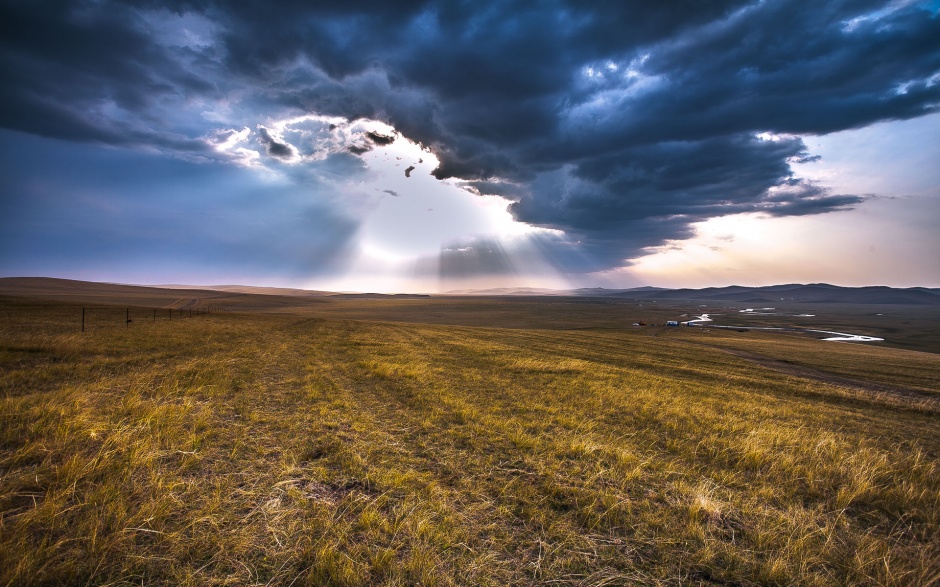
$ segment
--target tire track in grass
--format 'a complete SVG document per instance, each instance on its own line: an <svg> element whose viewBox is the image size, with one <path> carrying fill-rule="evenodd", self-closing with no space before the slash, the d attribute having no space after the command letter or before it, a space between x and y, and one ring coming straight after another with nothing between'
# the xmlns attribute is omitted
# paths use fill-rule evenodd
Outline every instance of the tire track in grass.
<svg viewBox="0 0 940 587"><path fill-rule="evenodd" d="M745 385L753 389L754 369L744 369L732 362L720 360L720 356L729 354L744 359L749 364L757 364L770 370L803 379L844 388L892 406L932 412L940 411L940 398L916 389L898 385L891 386L847 377L742 350L733 350L699 341L683 340L687 344L716 351L715 360L707 361L700 355L696 355L694 369L688 366L689 361L679 356L680 345L670 345L669 350L677 351L675 355L665 353L658 349L643 348L641 355L622 360L611 360L610 355L628 356L635 349L625 348L618 343L631 341L608 340L604 345L594 333L548 332L512 330L502 340L504 345L520 350L537 351L560 358L573 357L631 371L643 372L665 378L687 381L689 374L699 383L704 382L703 376L708 371L701 369L704 365L712 368L711 382L733 385ZM779 399L779 394L771 391L779 382L768 377L768 387L759 391ZM559 353L558 344L561 337L565 338L564 352Z"/></svg>
<svg viewBox="0 0 940 587"><path fill-rule="evenodd" d="M707 345L711 348L717 349L768 369L798 378L807 379L850 389L890 403L914 407L931 412L940 412L940 398L915 389L902 386L892 386L850 378L810 367L770 357L753 352L736 349L729 349Z"/></svg>
<svg viewBox="0 0 940 587"><path fill-rule="evenodd" d="M373 350L365 354L378 358L393 358L413 366L443 366L443 370L423 371L428 379L391 378L374 387L348 378L345 384L363 400L362 407L374 412L376 423L385 428L403 426L401 440L406 448L404 465L415 468L437 487L441 502L463 530L463 539L474 567L487 568L510 583L529 583L537 552L529 547L545 539L537 525L528 524L525 516L549 516L559 543L575 541L576 548L563 548L559 556L572 558L557 568L585 563L574 561L585 552L595 552L596 545L579 531L574 513L533 508L530 494L556 487L561 492L579 492L580 476L556 478L560 471L542 469L549 460L531 453L535 448L515 428L522 423L516 417L486 409L485 403L498 389L512 382L483 368L487 378L462 377L461 365L475 371L478 365L465 365L449 351L474 344L472 340L444 333L440 330L385 324L372 335L383 342L377 349L357 341L345 350ZM362 364L362 358L355 353L339 355L345 364ZM432 397L413 397L408 394L420 386L432 390ZM464 445L459 438L468 430L470 445ZM542 495L543 500L551 497L551 492Z"/></svg>
<svg viewBox="0 0 940 587"><path fill-rule="evenodd" d="M519 582L518 569L504 561L493 561L493 552L480 532L504 532L495 524L499 517L494 504L487 499L476 499L465 484L454 485L454 479L474 472L461 468L459 454L448 441L444 427L435 418L437 405L426 403L426 398L410 396L411 387L420 386L447 390L441 379L449 375L431 372L432 381L412 381L406 376L399 379L393 370L389 376L373 377L370 368L383 366L379 359L407 356L406 363L411 364L426 360L420 350L429 348L425 334L404 326L348 323L339 335L346 343L317 348L319 359L334 365L352 366L331 371L328 376L335 386L342 389L355 399L357 415L369 423L358 443L369 459L366 473L393 487L379 486L377 490L393 490L398 496L393 498L405 506L420 495L423 501L411 507L409 515L441 528L431 531L451 534L448 542L461 547L433 551L431 555L444 557L440 562L443 570L457 575L456 569L474 569L482 577L501 577L504 584ZM414 548L414 537L403 531L395 537L397 548ZM474 574L457 579L458 584L472 584Z"/></svg>
<svg viewBox="0 0 940 587"><path fill-rule="evenodd" d="M396 460L373 464L377 472L396 466L421 474L409 482L412 492L437 483L433 507L446 509L463 532L462 542L477 553L440 554L456 567L455 561L488 561L489 570L504 583L530 583L558 580L577 569L617 568L632 562L621 553L612 554L584 532L591 513L578 500L599 500L605 493L604 461L617 449L645 467L637 487L647 493L610 495L632 504L633 512L623 518L632 525L627 531L601 528L599 538L633 545L656 538L660 523L686 535L663 520L685 515L685 502L706 509L705 525L728 520L771 532L770 525L778 522L803 528L776 510L744 511L761 502L747 487L737 462L756 450L755 468L767 464L774 435L760 436L760 430L772 420L774 407L763 406L767 416L754 415L748 407L755 398L747 387L721 390L730 405L702 418L688 402L701 402L704 409L715 403L703 394L711 384L701 381L655 398L648 389L640 400L655 410L605 421L587 403L571 407L573 417L597 420L584 431L550 427L538 409L563 404L552 385L570 385L569 375L551 370L551 365L572 357L598 364L599 369L585 373L586 380L601 386L631 372L654 385L648 375L675 361L694 360L685 354L672 358L671 351L682 351L682 343L655 344L644 358L620 359L640 342L625 350L616 338L601 341L593 334L442 327L421 325L351 323L333 333L333 340L345 339L346 344L321 348L328 363L348 366L334 370L336 382L355 398L357 409L367 412L370 432L360 440L375 445L398 442ZM486 417L487 435L464 447L449 435L473 424L446 417L459 409L460 397ZM717 471L729 486L717 511L699 496L702 475ZM715 349L700 349L693 358L707 357L709 365L745 375L753 370ZM774 394L802 412L813 409L819 397L797 397L804 384L778 379L777 388L794 390L790 397ZM541 550L526 549L529 544L564 546L565 561L541 560ZM652 547L647 563L661 576L674 573L673 562L658 559ZM783 447L793 455L795 472L815 464L807 452ZM793 412L783 415L780 439L796 441ZM759 433L750 445L740 448L742 429ZM651 368L637 369L631 361L663 361ZM752 385L774 380L764 372L750 379ZM693 547L687 535L668 550ZM387 446L373 451L370 458L393 454ZM577 560L577 553L593 550L593 560ZM513 371L512 362L528 363L534 368ZM718 437L701 453L695 443ZM463 483L450 486L455 470L463 474ZM731 410L741 422L726 421L724 409ZM576 438L582 442L572 446L569 455L559 451ZM819 417L833 414L831 405ZM501 397L500 387L512 389ZM621 436L631 430L640 436Z"/></svg>

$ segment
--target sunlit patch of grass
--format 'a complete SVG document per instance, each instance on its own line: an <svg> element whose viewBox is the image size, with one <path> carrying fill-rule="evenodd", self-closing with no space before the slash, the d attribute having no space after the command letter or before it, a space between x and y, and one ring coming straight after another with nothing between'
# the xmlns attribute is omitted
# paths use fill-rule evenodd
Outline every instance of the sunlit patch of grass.
<svg viewBox="0 0 940 587"><path fill-rule="evenodd" d="M411 365L372 360L361 362L360 366L364 367L373 377L391 380L406 378L420 380L427 372L427 370Z"/></svg>
<svg viewBox="0 0 940 587"><path fill-rule="evenodd" d="M568 375L580 373L592 367L589 362L572 359L553 360L549 359L542 359L531 357L524 357L520 358L515 358L507 362L504 368L512 372L539 374L564 375Z"/></svg>

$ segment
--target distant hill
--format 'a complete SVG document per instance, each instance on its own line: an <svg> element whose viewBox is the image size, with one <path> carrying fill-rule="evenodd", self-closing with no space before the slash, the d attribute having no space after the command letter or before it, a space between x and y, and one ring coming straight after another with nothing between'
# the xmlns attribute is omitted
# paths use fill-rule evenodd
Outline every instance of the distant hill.
<svg viewBox="0 0 940 587"><path fill-rule="evenodd" d="M328 294L330 298L345 299L410 299L429 298L432 296L428 294L395 294L373 293L338 293L334 294Z"/></svg>
<svg viewBox="0 0 940 587"><path fill-rule="evenodd" d="M519 295L528 296L551 295L572 295L568 290L559 290L544 288L520 287L504 287L502 288L470 289L450 290L442 293L445 295L473 295L490 296Z"/></svg>
<svg viewBox="0 0 940 587"><path fill-rule="evenodd" d="M334 295L334 292L315 290L309 290L293 288L269 287L237 285L216 285L198 286L169 284L167 285L155 285L150 287L169 289L202 290L235 293L270 295L320 296Z"/></svg>
<svg viewBox="0 0 940 587"><path fill-rule="evenodd" d="M98 305L127 305L157 308L189 309L212 305L223 296L244 295L246 294L228 294L197 289L167 288L38 277L15 277L11 278L0 278L0 295L34 299Z"/></svg>
<svg viewBox="0 0 940 587"><path fill-rule="evenodd" d="M669 291L664 288L660 288L651 286L644 286L635 288L619 289L593 288L581 288L567 292L566 295L589 296L598 296L607 297L615 295L623 295L635 293L652 293L664 291Z"/></svg>
<svg viewBox="0 0 940 587"><path fill-rule="evenodd" d="M40 277L2 277L0 281L0 294L21 296L28 297L32 296L52 298L56 298L80 295L86 297L111 297L117 292L125 296L136 297L140 296L167 295L168 288L160 286L148 286L100 282L93 282L67 279ZM176 286L171 289L174 296L190 295L198 293L199 289L191 286Z"/></svg>
<svg viewBox="0 0 940 587"><path fill-rule="evenodd" d="M600 295L607 297L638 299L688 300L706 300L747 303L752 304L770 304L783 301L788 302L868 304L905 304L936 305L940 304L940 292L934 289L924 288L893 288L884 286L844 287L827 284L787 284L781 285L758 287L731 286L717 288L614 292Z"/></svg>
<svg viewBox="0 0 940 587"><path fill-rule="evenodd" d="M618 298L642 300L686 300L736 302L748 304L770 304L781 302L876 304L906 304L931 305L940 304L940 288L894 288L883 286L845 287L822 283L812 284L787 284L757 287L737 286L716 287L697 289L669 289L646 286L626 289L584 288L569 290L556 290L537 288L499 288L452 291L447 294L491 296L568 296Z"/></svg>
<svg viewBox="0 0 940 587"><path fill-rule="evenodd" d="M606 297L631 292L644 292L667 291L663 288L648 286L623 289L609 289L600 287L566 290L543 288L521 287L511 287L479 289L449 290L442 295L467 295L490 296L563 296Z"/></svg>
<svg viewBox="0 0 940 587"><path fill-rule="evenodd" d="M207 286L174 284L158 285L141 285L86 281L43 277L0 277L0 294L23 296L27 297L32 296L54 299L65 299L78 296L84 299L93 298L97 296L106 297L124 296L133 298L143 296L168 296L177 297L185 295L202 298L217 297L221 294L243 294L256 296L281 297L312 297L316 298L329 297L345 298L366 297L429 297L422 294L389 294L346 292L336 292L290 288L236 285L211 285Z"/></svg>
<svg viewBox="0 0 940 587"><path fill-rule="evenodd" d="M846 287L819 283L815 284L788 284L758 287L734 286L693 289L666 289L647 286L627 289L586 288L570 290L519 287L449 291L446 295L483 296L561 296L642 300L670 300L731 302L752 305L771 305L781 302L864 304L940 305L940 288L893 288L884 286ZM149 286L103 283L40 277L0 277L0 295L9 295L99 303L110 303L117 300L133 300L142 305L148 304L163 307L176 307L222 299L230 300L245 296L281 305L327 299L362 299L427 298L427 294L392 294L318 291L297 289L233 285L201 286L171 285Z"/></svg>

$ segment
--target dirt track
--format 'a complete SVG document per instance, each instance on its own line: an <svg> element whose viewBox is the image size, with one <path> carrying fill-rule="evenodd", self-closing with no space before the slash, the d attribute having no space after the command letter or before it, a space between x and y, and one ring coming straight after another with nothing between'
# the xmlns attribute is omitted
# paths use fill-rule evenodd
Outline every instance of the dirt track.
<svg viewBox="0 0 940 587"><path fill-rule="evenodd" d="M927 394L920 390L899 386L889 386L867 381L850 378L813 368L743 350L707 345L711 347L747 360L769 369L788 375L821 382L861 392L892 403L902 403L906 405L913 405L931 411L940 411L940 398Z"/></svg>

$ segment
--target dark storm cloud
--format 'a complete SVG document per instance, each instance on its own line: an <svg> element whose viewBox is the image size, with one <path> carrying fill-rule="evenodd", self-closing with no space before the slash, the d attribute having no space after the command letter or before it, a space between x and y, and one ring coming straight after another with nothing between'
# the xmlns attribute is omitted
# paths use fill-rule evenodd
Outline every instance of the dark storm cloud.
<svg viewBox="0 0 940 587"><path fill-rule="evenodd" d="M375 144L381 146L386 146L392 144L395 140L395 136L387 136L373 131L369 131L365 133L366 137L370 140Z"/></svg>
<svg viewBox="0 0 940 587"><path fill-rule="evenodd" d="M436 177L460 179L467 188L510 198L518 220L563 230L611 265L665 239L688 236L690 222L741 211L796 216L844 209L862 200L856 195L835 195L792 175L790 164L814 161L797 135L822 134L931 113L940 101L940 18L919 3L889 9L881 2L857 1L693 2L389 2L238 2L193 1L140 3L0 2L0 124L10 129L72 140L147 146L193 154L206 148L200 137L216 130L191 104L225 102L232 127L253 126L262 121L310 113L387 121L400 133L431 148L441 161ZM160 31L173 30L171 19L194 14L207 23L199 42L167 42ZM272 158L295 159L295 147L259 126L259 138ZM369 143L347 147L354 155L395 139L370 132ZM761 141L759 132L777 135Z"/></svg>
<svg viewBox="0 0 940 587"><path fill-rule="evenodd" d="M515 216L536 224L564 230L580 237L583 244L611 264L654 242L691 236L687 225L712 217L743 212L762 212L774 215L802 215L843 209L863 199L852 195L831 196L824 189L805 180L790 177L787 160L804 152L804 143L798 138L764 140L745 134L694 141L672 141L634 147L584 160L581 164L537 175L523 196L514 185L506 194L517 199L511 208ZM502 191L499 183L486 191Z"/></svg>
<svg viewBox="0 0 940 587"><path fill-rule="evenodd" d="M823 158L819 155L815 155L811 156L800 156L794 157L788 160L789 162L794 163L802 164L816 162Z"/></svg>
<svg viewBox="0 0 940 587"><path fill-rule="evenodd" d="M258 125L258 136L259 140L265 147L268 154L280 160L289 161L296 159L298 156L298 152L296 148L278 137L264 126Z"/></svg>
<svg viewBox="0 0 940 587"><path fill-rule="evenodd" d="M352 154L357 155L362 155L370 151L372 147L368 146L350 145L352 146L347 147L347 151Z"/></svg>
<svg viewBox="0 0 940 587"><path fill-rule="evenodd" d="M187 52L195 56L192 50L171 52L153 40L141 26L139 12L123 5L100 5L64 2L5 2L0 3L0 123L3 127L50 137L122 145L141 145L181 151L204 151L204 143L170 124L164 110L166 99L212 98L218 96L213 84L191 70L183 58Z"/></svg>

